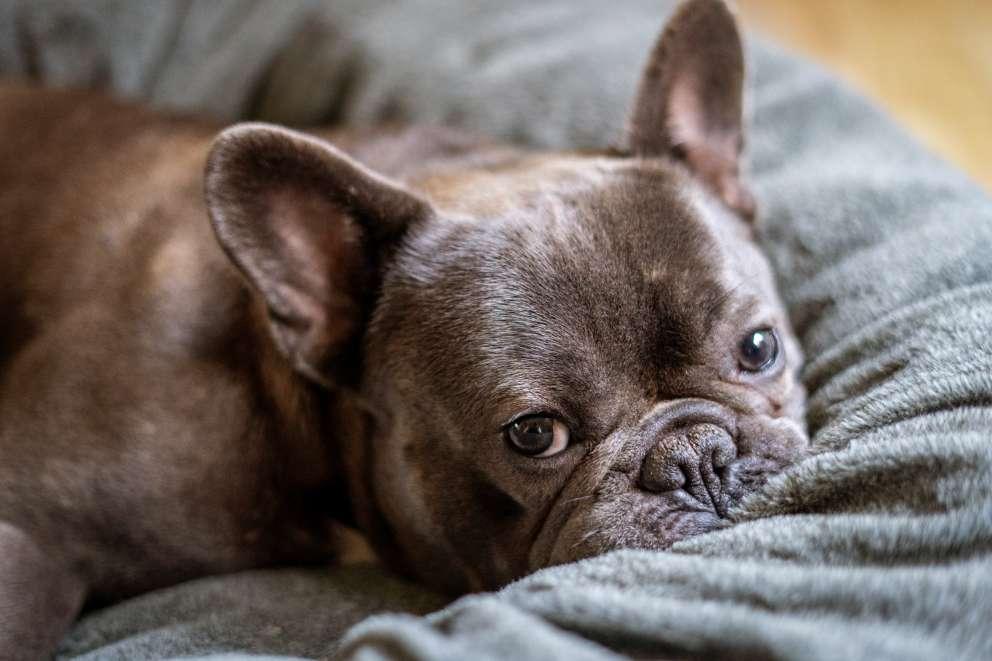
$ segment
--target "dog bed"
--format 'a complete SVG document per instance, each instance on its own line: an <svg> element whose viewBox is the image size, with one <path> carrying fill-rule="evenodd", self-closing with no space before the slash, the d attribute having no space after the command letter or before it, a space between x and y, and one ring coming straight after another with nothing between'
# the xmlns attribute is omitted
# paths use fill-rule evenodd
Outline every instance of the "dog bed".
<svg viewBox="0 0 992 661"><path fill-rule="evenodd" d="M757 39L750 39L749 175L761 204L760 231L807 356L808 418L816 454L774 480L737 513L738 525L679 543L668 552L622 551L537 573L496 593L468 596L442 608L442 600L369 566L322 571L278 570L204 579L144 596L85 616L59 650L62 658L160 658L209 655L432 659L612 659L621 657L799 659L984 659L992 656L992 203L973 182L922 148L869 103L817 68ZM319 2L103 0L81 3L22 0L0 4L0 69L58 83L108 85L121 94L228 119L249 117L296 123L327 121L368 124L387 119L447 123L541 146L585 148L616 140L643 61L671 3L660 0L546 0L402 0L338 0Z"/></svg>

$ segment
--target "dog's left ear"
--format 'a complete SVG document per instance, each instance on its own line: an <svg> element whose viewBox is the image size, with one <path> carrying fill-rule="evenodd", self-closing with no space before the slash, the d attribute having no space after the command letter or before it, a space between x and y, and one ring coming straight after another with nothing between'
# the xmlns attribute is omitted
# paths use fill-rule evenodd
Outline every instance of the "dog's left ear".
<svg viewBox="0 0 992 661"><path fill-rule="evenodd" d="M741 39L734 16L723 0L687 0L677 9L654 47L641 80L630 118L628 133L628 147L633 154L643 156L672 156L684 162L705 185L731 208L749 220L754 214L754 200L739 176L739 158L743 143L742 108L744 73L744 57Z"/></svg>

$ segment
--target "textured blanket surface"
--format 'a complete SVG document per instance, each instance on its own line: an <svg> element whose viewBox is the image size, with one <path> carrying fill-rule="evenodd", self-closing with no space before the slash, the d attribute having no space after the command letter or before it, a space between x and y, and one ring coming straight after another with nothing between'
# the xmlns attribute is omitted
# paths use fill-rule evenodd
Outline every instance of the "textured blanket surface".
<svg viewBox="0 0 992 661"><path fill-rule="evenodd" d="M737 526L683 542L667 553L626 551L540 572L496 593L466 597L427 617L416 616L439 602L370 569L309 573L289 571L210 579L154 594L87 616L62 647L64 657L155 658L226 652L365 659L608 659L623 656L675 658L875 659L992 658L992 203L974 183L929 154L866 102L821 71L754 39L750 40L750 176L762 207L759 229L807 354L808 418L817 454L776 479L736 513ZM599 146L617 139L640 68L670 3L654 0L500 0L337 0L328 3L99 1L72 3L28 0L0 4L0 68L57 82L106 84L130 96L227 118L250 116L296 123L328 120L365 124L387 119L447 123L543 146ZM400 611L370 618L337 637L364 613Z"/></svg>

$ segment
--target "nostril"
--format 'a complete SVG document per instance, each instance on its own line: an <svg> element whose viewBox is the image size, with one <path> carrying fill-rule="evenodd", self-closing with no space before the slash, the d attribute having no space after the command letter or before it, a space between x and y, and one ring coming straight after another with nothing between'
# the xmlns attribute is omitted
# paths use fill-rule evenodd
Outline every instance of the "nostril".
<svg viewBox="0 0 992 661"><path fill-rule="evenodd" d="M676 463L666 468L662 474L662 478L658 485L665 491L675 490L683 488L689 482L689 477L681 464Z"/></svg>
<svg viewBox="0 0 992 661"><path fill-rule="evenodd" d="M660 493L681 489L685 487L689 480L689 476L684 469L685 461L678 458L677 453L670 454L664 453L650 453L642 466L640 477L641 486L647 490Z"/></svg>
<svg viewBox="0 0 992 661"><path fill-rule="evenodd" d="M723 435L715 440L711 454L711 461L715 469L722 469L727 467L736 459L737 451L735 443L728 436Z"/></svg>
<svg viewBox="0 0 992 661"><path fill-rule="evenodd" d="M700 425L698 429L700 453L700 469L708 496L715 512L721 517L726 517L729 506L729 497L727 486L724 482L727 467L731 465L736 458L737 454L736 444L725 430L708 425Z"/></svg>

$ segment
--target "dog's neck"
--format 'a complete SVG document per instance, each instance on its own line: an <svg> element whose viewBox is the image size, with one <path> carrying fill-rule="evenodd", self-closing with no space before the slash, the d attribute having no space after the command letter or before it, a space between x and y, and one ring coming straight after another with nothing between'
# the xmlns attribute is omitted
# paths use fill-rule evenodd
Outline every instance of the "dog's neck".
<svg viewBox="0 0 992 661"><path fill-rule="evenodd" d="M294 370L277 348L271 337L264 303L253 294L241 311L246 321L241 324L244 360L256 370L252 378L256 381L258 436L278 439L273 460L279 463L276 488L281 493L294 493L304 500L299 506L317 516L329 515L335 520L352 525L354 518L347 493L343 446L333 442L357 409L355 396L337 389L328 389L312 383Z"/></svg>

